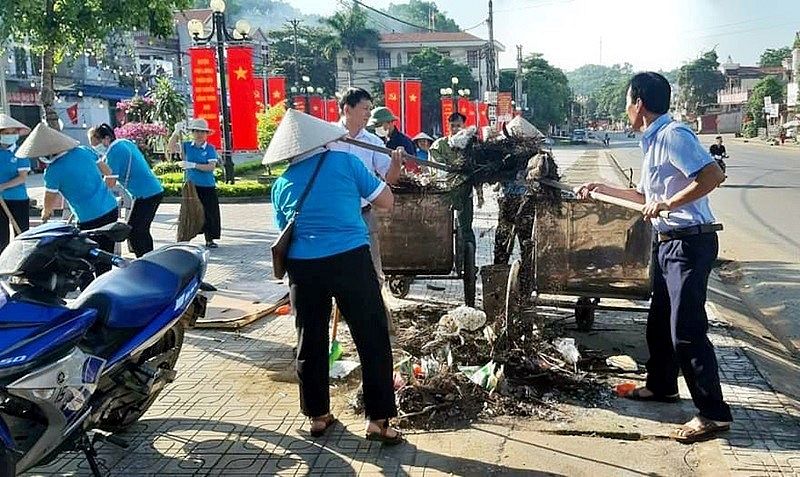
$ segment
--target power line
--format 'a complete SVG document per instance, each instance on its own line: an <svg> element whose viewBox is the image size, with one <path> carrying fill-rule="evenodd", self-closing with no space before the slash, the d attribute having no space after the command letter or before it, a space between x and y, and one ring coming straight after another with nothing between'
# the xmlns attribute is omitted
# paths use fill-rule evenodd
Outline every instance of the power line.
<svg viewBox="0 0 800 477"><path fill-rule="evenodd" d="M387 13L377 9L365 4L358 0L351 0L356 4L362 6L362 7L374 12L403 24L425 31L431 31L430 28L414 24L393 16Z"/></svg>

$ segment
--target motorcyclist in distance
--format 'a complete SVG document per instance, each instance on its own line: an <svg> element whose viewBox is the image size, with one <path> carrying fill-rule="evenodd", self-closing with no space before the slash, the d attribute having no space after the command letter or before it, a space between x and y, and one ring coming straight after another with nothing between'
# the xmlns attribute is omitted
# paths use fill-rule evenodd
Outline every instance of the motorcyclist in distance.
<svg viewBox="0 0 800 477"><path fill-rule="evenodd" d="M724 159L729 157L726 152L726 148L723 144L723 140L722 136L717 136L715 144L711 144L709 151L710 154L715 160L719 165L723 172L726 172L726 167Z"/></svg>

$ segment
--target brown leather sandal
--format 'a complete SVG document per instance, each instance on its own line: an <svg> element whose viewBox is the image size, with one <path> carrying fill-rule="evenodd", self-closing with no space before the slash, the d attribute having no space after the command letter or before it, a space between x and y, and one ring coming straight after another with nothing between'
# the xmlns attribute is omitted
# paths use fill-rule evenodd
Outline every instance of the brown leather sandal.
<svg viewBox="0 0 800 477"><path fill-rule="evenodd" d="M310 434L314 437L321 437L326 432L328 428L335 424L337 420L331 412L327 414L319 417L311 418L311 423Z"/></svg>
<svg viewBox="0 0 800 477"><path fill-rule="evenodd" d="M709 440L715 437L720 432L728 431L731 426L731 422L719 422L708 419L701 416L695 416L700 422L699 428L692 427L685 424L678 427L671 432L670 438L680 443L689 444Z"/></svg>
<svg viewBox="0 0 800 477"><path fill-rule="evenodd" d="M405 439L401 432L395 429L396 434L393 436L387 435L390 428L388 419L383 421L380 431L367 432L365 436L367 440L380 442L384 445L391 446L399 444L405 441Z"/></svg>

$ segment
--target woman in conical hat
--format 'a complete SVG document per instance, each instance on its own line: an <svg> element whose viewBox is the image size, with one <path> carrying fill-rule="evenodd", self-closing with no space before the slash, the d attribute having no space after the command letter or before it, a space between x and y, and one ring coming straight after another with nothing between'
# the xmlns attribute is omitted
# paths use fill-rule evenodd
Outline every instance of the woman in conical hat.
<svg viewBox="0 0 800 477"><path fill-rule="evenodd" d="M358 158L348 153L328 150L328 144L345 136L348 130L290 109L283 118L264 156L264 165L287 160L291 164L272 186L272 202L278 227L283 230L291 219L295 221L286 264L299 333L297 356L301 411L311 419L310 431L313 436L321 436L336 421L331 413L328 378L328 325L332 307L330 297L334 297L351 330L361 362L366 416L366 438L396 445L403 441L402 434L389 426L389 419L397 415L393 387L392 355L386 314L377 277L370 254L368 230L360 212L362 197L379 209L391 209L394 197L386 184L372 174Z"/></svg>
<svg viewBox="0 0 800 477"><path fill-rule="evenodd" d="M115 222L118 218L117 203L106 184L97 163L100 159L95 152L84 146L80 146L78 141L50 127L43 123L39 123L18 149L15 156L22 158L39 158L49 164L44 173L45 194L42 220L47 221L52 215L58 201L60 193L69 204L71 210L77 219L79 229L86 230L95 229ZM114 241L106 238L96 238L101 249L110 253L114 252ZM98 264L97 269L98 274L110 270L110 266Z"/></svg>
<svg viewBox="0 0 800 477"><path fill-rule="evenodd" d="M8 216L5 208L0 208L0 252L2 252L8 244L10 239L10 224L12 220L18 225L15 233L25 232L29 227L29 199L25 183L30 169L30 160L18 160L14 155L19 137L29 133L30 129L24 124L3 113L0 113L0 189L2 198L6 203L12 217Z"/></svg>

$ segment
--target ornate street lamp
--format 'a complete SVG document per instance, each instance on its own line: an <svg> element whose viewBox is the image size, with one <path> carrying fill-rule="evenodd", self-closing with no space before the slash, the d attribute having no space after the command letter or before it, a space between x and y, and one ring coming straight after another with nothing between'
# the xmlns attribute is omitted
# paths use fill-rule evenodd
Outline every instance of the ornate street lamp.
<svg viewBox="0 0 800 477"><path fill-rule="evenodd" d="M236 21L235 29L232 35L228 33L226 25L224 12L226 7L224 0L210 0L210 7L212 11L212 28L208 35L204 37L205 27L202 21L195 19L189 21L187 27L195 44L206 44L213 43L217 49L216 59L219 76L219 93L221 114L222 152L226 183L234 183L234 167L231 154L232 145L231 136L230 114L228 102L227 76L225 69L225 42L237 42L247 40L251 28L249 23L245 20Z"/></svg>
<svg viewBox="0 0 800 477"><path fill-rule="evenodd" d="M454 111L458 111L457 106L457 86L459 82L459 81L458 77L452 77L451 80L452 88L450 88L452 96L453 108Z"/></svg>

